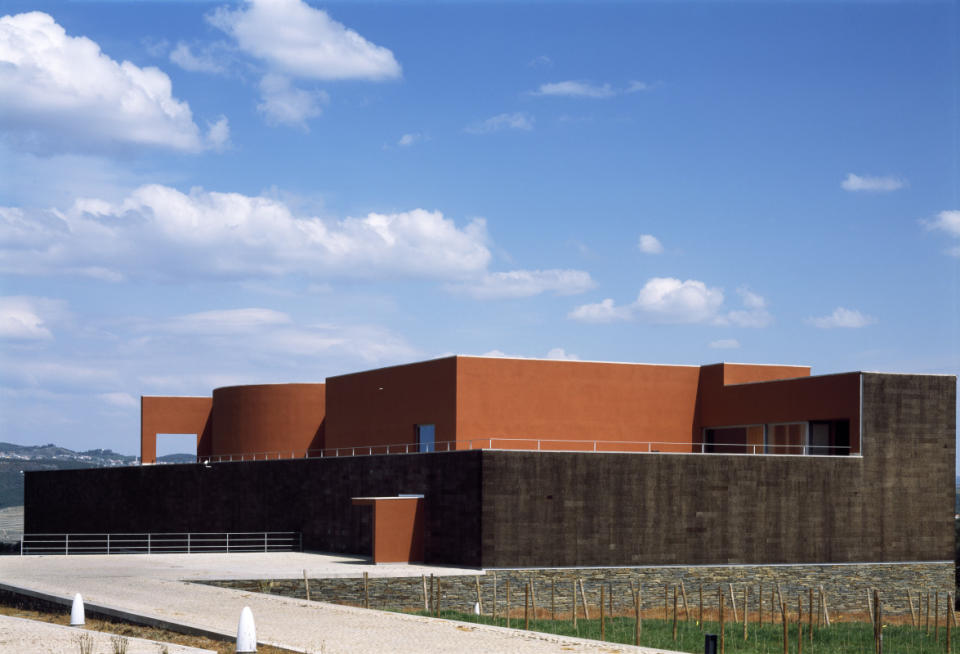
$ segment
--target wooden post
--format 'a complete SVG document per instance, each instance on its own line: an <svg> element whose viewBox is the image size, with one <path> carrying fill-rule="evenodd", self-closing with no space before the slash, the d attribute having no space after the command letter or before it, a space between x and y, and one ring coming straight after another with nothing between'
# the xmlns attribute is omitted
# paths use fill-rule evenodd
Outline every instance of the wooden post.
<svg viewBox="0 0 960 654"><path fill-rule="evenodd" d="M819 588L824 619L824 626L828 628L830 627L830 620L827 600L822 583Z"/></svg>
<svg viewBox="0 0 960 654"><path fill-rule="evenodd" d="M687 598L685 591L685 586L683 580L681 580L680 587L683 604L684 619L687 621L690 619Z"/></svg>
<svg viewBox="0 0 960 654"><path fill-rule="evenodd" d="M494 623L496 623L497 615L497 581L496 574L495 570L492 574L492 616Z"/></svg>
<svg viewBox="0 0 960 654"><path fill-rule="evenodd" d="M874 603L876 623L875 626L875 642L876 654L882 654L882 607L879 593L875 588L874 593Z"/></svg>
<svg viewBox="0 0 960 654"><path fill-rule="evenodd" d="M475 576L476 590L477 603L479 607L480 614L483 614L483 603L481 593L480 583L480 579L479 575Z"/></svg>
<svg viewBox="0 0 960 654"><path fill-rule="evenodd" d="M677 639L678 627L678 588L675 584L674 588L673 605L673 640L676 641Z"/></svg>
<svg viewBox="0 0 960 654"><path fill-rule="evenodd" d="M734 623L739 622L739 620L734 591L732 583L729 583L729 590L731 598L731 603L734 615Z"/></svg>
<svg viewBox="0 0 960 654"><path fill-rule="evenodd" d="M633 580L630 580L631 590L635 607L635 616L634 645L639 646L641 627L641 621L640 602L639 591L634 588Z"/></svg>
<svg viewBox="0 0 960 654"><path fill-rule="evenodd" d="M589 620L590 619L587 602L585 594L584 586L582 577L579 579L580 587L581 597L584 609L584 615L585 619Z"/></svg>
<svg viewBox="0 0 960 654"><path fill-rule="evenodd" d="M911 623L914 628L918 627L917 626L917 617L914 608L912 600L912 593L909 588L907 591L908 599L908 603L911 614Z"/></svg>
<svg viewBox="0 0 960 654"><path fill-rule="evenodd" d="M953 595L950 593L947 594L948 604L948 615L946 619L946 650L947 654L951 654L951 617L953 614Z"/></svg>
<svg viewBox="0 0 960 654"><path fill-rule="evenodd" d="M369 585L368 587L369 579L369 573L365 571L363 574L363 580L364 602L364 608L369 609Z"/></svg>
<svg viewBox="0 0 960 654"><path fill-rule="evenodd" d="M524 629L529 631L529 610L530 592L531 588L530 585L529 579L525 587L524 621L525 624Z"/></svg>
<svg viewBox="0 0 960 654"><path fill-rule="evenodd" d="M435 586L435 581L434 576L432 573L430 576L429 595L429 599L430 605L428 608L428 612L432 613L433 611L434 592Z"/></svg>
<svg viewBox="0 0 960 654"><path fill-rule="evenodd" d="M785 617L786 610L785 605L781 601L780 610L782 621L783 645L783 654L789 654L788 641L788 626Z"/></svg>
<svg viewBox="0 0 960 654"><path fill-rule="evenodd" d="M934 628L935 642L939 642L939 590L935 590L934 593L935 600L934 615Z"/></svg>
<svg viewBox="0 0 960 654"><path fill-rule="evenodd" d="M550 618L552 622L556 620L555 599L555 579L551 577L551 614Z"/></svg>
<svg viewBox="0 0 960 654"><path fill-rule="evenodd" d="M510 580L508 576L506 583L506 608L505 612L506 618L506 627L510 628L511 601L510 586Z"/></svg>
<svg viewBox="0 0 960 654"><path fill-rule="evenodd" d="M821 626L821 618L823 613L823 609L822 596L818 590L817 599L817 628L819 629Z"/></svg>
<svg viewBox="0 0 960 654"><path fill-rule="evenodd" d="M531 601L532 615L535 620L537 616L537 608L535 594L535 584L533 576L530 576L528 583L530 590L530 599Z"/></svg>
<svg viewBox="0 0 960 654"><path fill-rule="evenodd" d="M664 621L669 620L668 599L668 586L666 583L664 586Z"/></svg>
<svg viewBox="0 0 960 654"><path fill-rule="evenodd" d="M305 593L305 597L307 601L311 601L309 582L307 571L303 568L303 574Z"/></svg>
<svg viewBox="0 0 960 654"><path fill-rule="evenodd" d="M436 585L436 593L434 607L436 617L439 616L440 609L441 587L441 578L437 576Z"/></svg>
<svg viewBox="0 0 960 654"><path fill-rule="evenodd" d="M422 580L424 610L424 611L429 612L429 594L428 596L426 576L421 574Z"/></svg>
<svg viewBox="0 0 960 654"><path fill-rule="evenodd" d="M763 587L761 583L758 587L758 624L761 628L763 624Z"/></svg>
<svg viewBox="0 0 960 654"><path fill-rule="evenodd" d="M781 617L783 616L784 612L783 608L784 602L781 591L780 583L776 583L777 599L777 605L780 609Z"/></svg>
<svg viewBox="0 0 960 654"><path fill-rule="evenodd" d="M813 588L809 586L808 590L809 594L808 609L808 639L812 644L813 636L813 621L814 603Z"/></svg>
<svg viewBox="0 0 960 654"><path fill-rule="evenodd" d="M572 620L573 626L576 630L577 624L577 583L575 578L572 583Z"/></svg>
<svg viewBox="0 0 960 654"><path fill-rule="evenodd" d="M798 629L797 650L797 654L802 654L803 638L803 623L798 621Z"/></svg>
<svg viewBox="0 0 960 654"><path fill-rule="evenodd" d="M718 585L719 614L720 636L720 654L725 654L725 602L723 593L721 588Z"/></svg>
<svg viewBox="0 0 960 654"><path fill-rule="evenodd" d="M874 608L872 602L873 589L868 588L866 592L867 598L867 602L868 614L870 618L871 622L875 624L875 613Z"/></svg>
<svg viewBox="0 0 960 654"><path fill-rule="evenodd" d="M748 605L749 586L745 584L743 592L743 608L744 612L743 629L743 635L744 641L748 641L748 611L749 603Z"/></svg>
<svg viewBox="0 0 960 654"><path fill-rule="evenodd" d="M601 641L605 641L605 615L604 592L604 586L601 581L600 588L600 621Z"/></svg>
<svg viewBox="0 0 960 654"><path fill-rule="evenodd" d="M701 631L704 629L703 622L703 585L701 582L699 585L699 620L698 618L699 627Z"/></svg>
<svg viewBox="0 0 960 654"><path fill-rule="evenodd" d="M928 588L926 595L925 620L925 632L929 637L930 629L930 593Z"/></svg>

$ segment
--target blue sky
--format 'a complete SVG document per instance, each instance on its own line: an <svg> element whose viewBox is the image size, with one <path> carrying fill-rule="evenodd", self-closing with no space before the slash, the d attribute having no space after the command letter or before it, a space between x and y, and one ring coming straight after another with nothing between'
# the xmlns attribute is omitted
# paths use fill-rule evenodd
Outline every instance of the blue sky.
<svg viewBox="0 0 960 654"><path fill-rule="evenodd" d="M138 452L139 395L203 395L226 384L324 380L325 376L456 353L690 364L724 361L808 364L818 373L853 370L957 374L960 369L960 178L958 144L960 13L956 2L315 3L273 2L0 2L0 441Z"/></svg>

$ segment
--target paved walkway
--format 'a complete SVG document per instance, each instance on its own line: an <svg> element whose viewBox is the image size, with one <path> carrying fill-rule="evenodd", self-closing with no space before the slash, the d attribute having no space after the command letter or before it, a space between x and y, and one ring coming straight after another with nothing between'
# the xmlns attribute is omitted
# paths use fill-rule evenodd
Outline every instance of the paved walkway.
<svg viewBox="0 0 960 654"><path fill-rule="evenodd" d="M363 609L187 583L199 579L301 578L305 568L311 577L358 576L365 570L373 576L400 576L476 574L477 570L409 565L372 566L358 558L295 553L268 554L212 554L200 555L58 556L0 557L0 587L14 588L67 603L76 591L83 594L89 611L99 610L116 616L202 634L235 637L238 616L244 606L251 606L260 642L302 652L323 652L327 654L360 654L390 652L401 654L446 653L554 654L559 651L592 654L604 653L663 654L663 650L635 647L395 613Z"/></svg>
<svg viewBox="0 0 960 654"><path fill-rule="evenodd" d="M18 653L75 654L80 651L81 638L89 638L93 648L91 651L98 654L113 651L113 635L105 633L26 619L0 615L0 652ZM127 645L126 654L157 654L163 650L171 654L214 654L211 650L201 649L174 644L129 637L124 639Z"/></svg>

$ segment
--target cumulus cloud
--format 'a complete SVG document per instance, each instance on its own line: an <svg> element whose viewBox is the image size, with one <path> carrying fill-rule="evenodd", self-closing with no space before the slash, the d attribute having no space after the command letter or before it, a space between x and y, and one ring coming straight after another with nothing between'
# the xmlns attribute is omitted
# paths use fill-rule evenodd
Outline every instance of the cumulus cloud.
<svg viewBox="0 0 960 654"><path fill-rule="evenodd" d="M484 134L496 132L506 129L516 129L529 131L533 129L534 118L528 114L523 112L515 113L503 113L465 127L465 131L472 134Z"/></svg>
<svg viewBox="0 0 960 654"><path fill-rule="evenodd" d="M251 0L239 9L219 8L208 16L209 22L235 39L239 48L268 64L273 71L304 79L327 80L361 79L380 80L400 77L402 69L389 49L371 43L355 31L334 20L323 10L313 8L301 0Z"/></svg>
<svg viewBox="0 0 960 654"><path fill-rule="evenodd" d="M865 327L876 322L874 318L864 314L857 310L848 309L841 307L837 307L832 314L826 316L809 318L807 322L818 328L830 329L831 328L860 328Z"/></svg>
<svg viewBox="0 0 960 654"><path fill-rule="evenodd" d="M941 231L952 237L960 238L960 210L949 210L940 212L935 219L924 222L928 229ZM948 250L947 253L953 256L960 257L960 244Z"/></svg>
<svg viewBox="0 0 960 654"><path fill-rule="evenodd" d="M170 52L169 57L170 61L176 64L185 70L192 72L199 72L215 74L225 73L226 68L213 54L209 49L198 54L195 54L187 43L179 42L175 48Z"/></svg>
<svg viewBox="0 0 960 654"><path fill-rule="evenodd" d="M0 127L19 148L30 151L97 150L119 146L149 146L191 152L203 151L211 145L194 120L188 103L173 97L171 81L165 73L154 67L141 68L128 61L117 62L102 52L98 44L88 38L71 36L47 14L39 12L0 17Z"/></svg>
<svg viewBox="0 0 960 654"><path fill-rule="evenodd" d="M66 314L66 305L63 301L46 298L23 296L0 296L0 339L15 341L41 341L53 339L51 325L65 318Z"/></svg>
<svg viewBox="0 0 960 654"><path fill-rule="evenodd" d="M580 359L576 354L566 352L563 348L556 347L549 350L546 355L546 359L561 360L566 360L575 361Z"/></svg>
<svg viewBox="0 0 960 654"><path fill-rule="evenodd" d="M544 357L539 357L554 360L566 360L573 361L580 360L578 356L574 354L565 352L564 348L556 347L549 350ZM495 358L515 358L519 359L538 358L538 357L530 357L522 355L508 354L498 349L494 349L484 353L479 356Z"/></svg>
<svg viewBox="0 0 960 654"><path fill-rule="evenodd" d="M607 298L598 303L586 304L577 307L568 314L569 318L582 322L593 323L606 323L631 319L632 315L631 307L616 306L612 298Z"/></svg>
<svg viewBox="0 0 960 654"><path fill-rule="evenodd" d="M860 191L877 192L889 192L901 189L906 185L906 181L897 177L889 176L872 176L868 175L860 176L850 172L845 179L841 182L841 186L844 190L854 192Z"/></svg>
<svg viewBox="0 0 960 654"><path fill-rule="evenodd" d="M532 95L541 96L558 96L603 99L612 97L618 93L610 84L595 85L588 82L572 80L541 84L536 91L531 92Z"/></svg>
<svg viewBox="0 0 960 654"><path fill-rule="evenodd" d="M596 286L588 272L575 270L549 269L551 270L519 270L489 273L476 280L450 286L451 290L460 291L478 299L522 298L529 297L546 292L550 292L556 295L569 295L581 293Z"/></svg>
<svg viewBox="0 0 960 654"><path fill-rule="evenodd" d="M307 120L322 115L322 106L329 102L329 96L326 92L318 90L306 90L294 87L288 77L275 74L267 74L261 80L259 86L261 101L257 106L257 110L264 115L268 124L298 127L302 129L307 129Z"/></svg>
<svg viewBox="0 0 960 654"><path fill-rule="evenodd" d="M730 311L717 317L714 323L725 326L730 325L744 327L762 328L768 326L773 322L773 318L766 307L766 300L761 296L742 286L737 291L741 298L743 308Z"/></svg>
<svg viewBox="0 0 960 654"><path fill-rule="evenodd" d="M660 241L655 236L647 234L641 234L638 241L638 247L641 252L648 254L659 254L663 252L663 247Z"/></svg>
<svg viewBox="0 0 960 654"><path fill-rule="evenodd" d="M637 81L633 80L635 81L630 81L625 91L627 93L632 93L651 90L651 85L641 81Z"/></svg>
<svg viewBox="0 0 960 654"><path fill-rule="evenodd" d="M424 137L419 133L408 133L402 135L400 139L398 140L397 145L401 147L408 147L418 142Z"/></svg>
<svg viewBox="0 0 960 654"><path fill-rule="evenodd" d="M636 319L648 322L666 324L682 324L703 323L749 327L765 327L773 321L766 309L764 299L746 289L738 290L744 302L744 309L723 312L724 296L722 289L708 286L700 280L681 280L673 278L650 278L640 290L635 301L627 305L618 305L610 297L598 303L581 305L568 314L569 318L583 322L602 323Z"/></svg>
<svg viewBox="0 0 960 654"><path fill-rule="evenodd" d="M709 343L709 347L713 349L737 349L740 347L740 343L735 339L720 339L713 341Z"/></svg>
<svg viewBox="0 0 960 654"><path fill-rule="evenodd" d="M17 274L65 273L116 279L132 275L166 278L195 275L244 277L258 275L275 276L296 273L308 275L369 278L386 275L426 278L462 279L483 274L490 259L485 222L476 218L461 228L440 212L421 209L337 220L295 215L287 205L276 199L194 189L187 193L159 184L140 187L117 204L97 199L77 200L69 210L27 211L16 208L0 208L0 270Z"/></svg>

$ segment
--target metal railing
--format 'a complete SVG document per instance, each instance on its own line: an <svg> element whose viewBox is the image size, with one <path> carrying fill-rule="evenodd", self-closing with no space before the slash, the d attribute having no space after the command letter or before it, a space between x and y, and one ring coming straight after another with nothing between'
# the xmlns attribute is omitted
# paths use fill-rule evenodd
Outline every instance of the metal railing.
<svg viewBox="0 0 960 654"><path fill-rule="evenodd" d="M104 555L125 554L268 552L302 551L302 535L297 532L167 532L163 533L114 533L24 534L21 540L21 555L71 555L94 554Z"/></svg>
<svg viewBox="0 0 960 654"><path fill-rule="evenodd" d="M533 438L486 438L438 442L428 445L407 443L316 449L301 451L279 451L198 456L198 463L258 461L304 458L327 458L473 450L507 450L561 452L727 454L755 455L842 456L851 455L851 448L847 446L688 443L645 441L570 440Z"/></svg>

